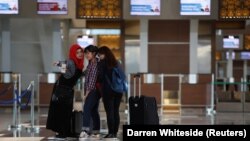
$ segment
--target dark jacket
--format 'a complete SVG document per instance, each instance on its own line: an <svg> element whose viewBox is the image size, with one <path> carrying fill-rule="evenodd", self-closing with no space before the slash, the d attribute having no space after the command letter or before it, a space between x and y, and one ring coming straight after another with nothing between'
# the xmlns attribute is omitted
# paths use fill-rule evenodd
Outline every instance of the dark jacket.
<svg viewBox="0 0 250 141"><path fill-rule="evenodd" d="M111 89L111 87L108 83L107 79L111 80L112 78L112 68L108 68L107 64L105 60L102 60L98 62L98 71L99 69L98 75L97 82L100 83L101 87L101 91L104 98L107 95L114 93L117 93L115 92ZM120 67L119 63L117 63L118 67Z"/></svg>

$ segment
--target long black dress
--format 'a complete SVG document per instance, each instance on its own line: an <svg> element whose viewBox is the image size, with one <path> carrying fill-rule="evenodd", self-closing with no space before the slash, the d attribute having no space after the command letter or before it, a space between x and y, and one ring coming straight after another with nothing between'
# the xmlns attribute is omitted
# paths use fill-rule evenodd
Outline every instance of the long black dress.
<svg viewBox="0 0 250 141"><path fill-rule="evenodd" d="M72 112L73 104L73 96L74 98L73 92L71 93L65 95L65 92L64 95L60 101L56 101L52 100L52 96L51 97L47 121L46 128L58 133L61 135L66 137L71 135L70 128L70 124ZM69 89L73 90L73 88L77 81L81 76L82 75L82 71L81 70L76 68L74 63L72 60L68 60L67 65L67 70L65 74L61 74L61 75L55 84L53 90L52 95L54 93L56 85L58 84L63 87Z"/></svg>

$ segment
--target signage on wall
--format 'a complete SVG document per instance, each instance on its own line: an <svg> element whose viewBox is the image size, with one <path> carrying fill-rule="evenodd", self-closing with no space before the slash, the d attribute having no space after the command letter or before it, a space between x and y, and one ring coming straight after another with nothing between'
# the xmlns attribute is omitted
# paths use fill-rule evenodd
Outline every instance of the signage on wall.
<svg viewBox="0 0 250 141"><path fill-rule="evenodd" d="M68 3L67 5L68 1L66 0L37 0L37 8L38 14L67 14L68 12Z"/></svg>
<svg viewBox="0 0 250 141"><path fill-rule="evenodd" d="M241 59L246 60L250 60L250 52L241 52Z"/></svg>
<svg viewBox="0 0 250 141"><path fill-rule="evenodd" d="M232 36L224 36L223 41L223 48L233 49L237 49L240 48L240 41L239 36L234 36L230 35Z"/></svg>
<svg viewBox="0 0 250 141"><path fill-rule="evenodd" d="M223 19L249 19L250 17L250 1L248 0L237 0L233 1L225 0L220 0L219 2L220 18Z"/></svg>
<svg viewBox="0 0 250 141"><path fill-rule="evenodd" d="M121 0L77 0L76 15L77 18L80 19L120 19L122 14L121 15L122 7Z"/></svg>
<svg viewBox="0 0 250 141"><path fill-rule="evenodd" d="M161 7L161 1L159 0L131 0L130 3L130 14L133 15L160 15Z"/></svg>
<svg viewBox="0 0 250 141"><path fill-rule="evenodd" d="M0 14L17 14L19 13L19 9L18 0L0 0Z"/></svg>
<svg viewBox="0 0 250 141"><path fill-rule="evenodd" d="M94 38L91 36L86 36L88 35L84 36L80 36L77 38L77 42L78 44L79 45L83 48L87 47L89 45L94 45Z"/></svg>
<svg viewBox="0 0 250 141"><path fill-rule="evenodd" d="M228 51L228 49L235 50L242 50L243 48L243 35L225 35L227 36L223 36L223 49L227 49Z"/></svg>
<svg viewBox="0 0 250 141"><path fill-rule="evenodd" d="M180 3L180 14L183 15L209 15L211 14L210 10L211 12L211 0L181 0Z"/></svg>

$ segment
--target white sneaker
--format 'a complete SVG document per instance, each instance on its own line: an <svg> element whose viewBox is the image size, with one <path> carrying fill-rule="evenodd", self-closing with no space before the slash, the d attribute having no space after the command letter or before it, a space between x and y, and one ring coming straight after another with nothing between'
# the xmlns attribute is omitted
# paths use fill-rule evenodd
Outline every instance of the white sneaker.
<svg viewBox="0 0 250 141"><path fill-rule="evenodd" d="M91 133L90 138L100 139L101 135L100 137L100 134L92 134Z"/></svg>
<svg viewBox="0 0 250 141"><path fill-rule="evenodd" d="M111 134L107 134L107 135L103 137L103 139L104 141L115 140L119 140L115 135Z"/></svg>
<svg viewBox="0 0 250 141"><path fill-rule="evenodd" d="M46 139L51 140L62 140L62 141L67 139L65 138L55 136L53 137L49 137Z"/></svg>
<svg viewBox="0 0 250 141"><path fill-rule="evenodd" d="M51 140L55 140L56 138L54 135L53 137L49 137L46 139Z"/></svg>
<svg viewBox="0 0 250 141"><path fill-rule="evenodd" d="M56 136L55 140L62 141L66 140L66 138L57 138Z"/></svg>
<svg viewBox="0 0 250 141"><path fill-rule="evenodd" d="M80 138L88 138L89 136L87 132L83 131L80 133L79 139Z"/></svg>

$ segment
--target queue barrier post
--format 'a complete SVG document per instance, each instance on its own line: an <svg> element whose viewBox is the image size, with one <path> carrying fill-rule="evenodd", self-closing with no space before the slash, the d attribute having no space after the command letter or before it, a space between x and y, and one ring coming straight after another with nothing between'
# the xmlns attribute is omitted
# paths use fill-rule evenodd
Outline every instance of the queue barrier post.
<svg viewBox="0 0 250 141"><path fill-rule="evenodd" d="M40 130L40 128L35 126L35 98L34 100L35 96L34 98L35 90L34 91L35 82L33 81L32 80L30 84L31 88L31 97L30 112L30 126L26 128L27 131L33 133L38 133Z"/></svg>
<svg viewBox="0 0 250 141"><path fill-rule="evenodd" d="M15 79L14 83L13 96L14 100L13 105L13 110L12 123L13 124L9 125L9 129L14 130L20 130L21 128L21 127L18 123L18 117L19 119L18 114L18 108L17 101L17 97L16 93L18 85L17 87L17 82Z"/></svg>

